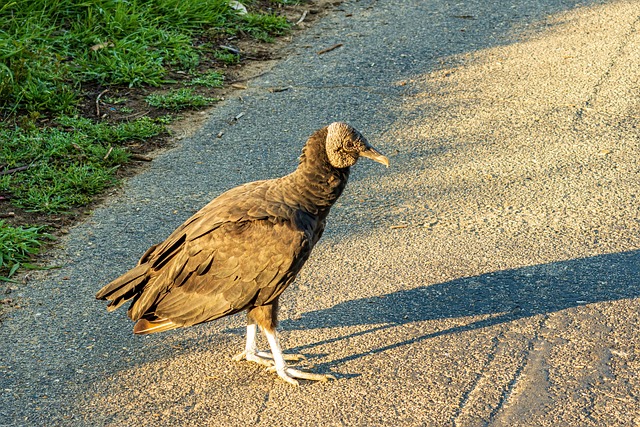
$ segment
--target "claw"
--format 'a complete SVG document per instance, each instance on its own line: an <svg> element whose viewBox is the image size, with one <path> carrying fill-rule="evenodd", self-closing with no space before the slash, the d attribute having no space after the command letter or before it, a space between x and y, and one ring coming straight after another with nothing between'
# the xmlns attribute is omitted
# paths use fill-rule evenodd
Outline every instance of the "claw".
<svg viewBox="0 0 640 427"><path fill-rule="evenodd" d="M277 372L278 376L287 382L295 386L299 386L299 382L296 380L291 376L287 374L288 369L280 370L273 369ZM267 368L268 370L271 368Z"/></svg>
<svg viewBox="0 0 640 427"><path fill-rule="evenodd" d="M237 354L231 358L233 359L231 360L238 362L243 360L246 358L247 352L245 351L240 352L242 353Z"/></svg>
<svg viewBox="0 0 640 427"><path fill-rule="evenodd" d="M237 362L244 360L255 362L262 365L267 366L274 366L274 360L273 356L270 352L266 352L260 351L253 353L245 350L231 358ZM300 354L283 354L284 361L298 361L307 359L304 355Z"/></svg>

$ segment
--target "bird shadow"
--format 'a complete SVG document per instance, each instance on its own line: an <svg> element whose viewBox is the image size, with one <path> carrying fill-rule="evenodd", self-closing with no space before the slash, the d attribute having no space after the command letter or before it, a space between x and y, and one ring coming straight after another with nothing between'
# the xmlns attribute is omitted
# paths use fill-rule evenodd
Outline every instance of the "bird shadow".
<svg viewBox="0 0 640 427"><path fill-rule="evenodd" d="M471 331L541 314L546 314L589 304L640 297L640 251L631 251L556 262L488 273L368 298L347 301L326 309L304 313L299 319L280 322L283 330L294 330L354 326L372 326L364 330L289 349L294 352L301 352L315 347L390 329L400 325L423 321L481 316L480 320L414 337L400 342L395 342L328 362L317 367L321 369L338 365L368 355L380 353L445 335Z"/></svg>

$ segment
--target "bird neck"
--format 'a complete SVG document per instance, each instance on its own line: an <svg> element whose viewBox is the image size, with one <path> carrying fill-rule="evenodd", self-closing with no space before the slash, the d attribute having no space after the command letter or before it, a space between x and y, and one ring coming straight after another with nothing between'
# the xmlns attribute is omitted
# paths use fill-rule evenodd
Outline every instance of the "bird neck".
<svg viewBox="0 0 640 427"><path fill-rule="evenodd" d="M346 185L349 174L349 168L335 168L329 161L326 151L325 144L327 129L323 128L312 135L308 140L303 150L298 168L289 176L293 186L293 190L297 192L297 197L301 206L310 213L326 216L330 208L342 193Z"/></svg>

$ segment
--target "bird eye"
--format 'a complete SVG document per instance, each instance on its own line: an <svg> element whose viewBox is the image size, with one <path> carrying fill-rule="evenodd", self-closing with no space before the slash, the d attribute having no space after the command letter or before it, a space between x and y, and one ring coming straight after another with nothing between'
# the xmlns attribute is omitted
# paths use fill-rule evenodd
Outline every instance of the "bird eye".
<svg viewBox="0 0 640 427"><path fill-rule="evenodd" d="M358 146L357 141L352 140L348 140L345 145L345 149L348 151L358 151Z"/></svg>

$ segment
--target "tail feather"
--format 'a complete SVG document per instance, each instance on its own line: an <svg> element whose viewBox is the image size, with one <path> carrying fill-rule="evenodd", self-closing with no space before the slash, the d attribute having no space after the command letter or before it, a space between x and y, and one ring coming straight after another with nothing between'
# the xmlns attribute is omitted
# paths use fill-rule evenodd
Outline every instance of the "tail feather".
<svg viewBox="0 0 640 427"><path fill-rule="evenodd" d="M137 266L111 282L100 290L96 295L96 299L111 301L107 307L107 311L113 311L128 300L136 296L142 289L148 280L148 275L149 267L145 264Z"/></svg>
<svg viewBox="0 0 640 427"><path fill-rule="evenodd" d="M159 319L151 321L145 319L141 319L136 322L133 330L134 334L148 334L166 331L180 327L180 325L175 323L168 319Z"/></svg>

